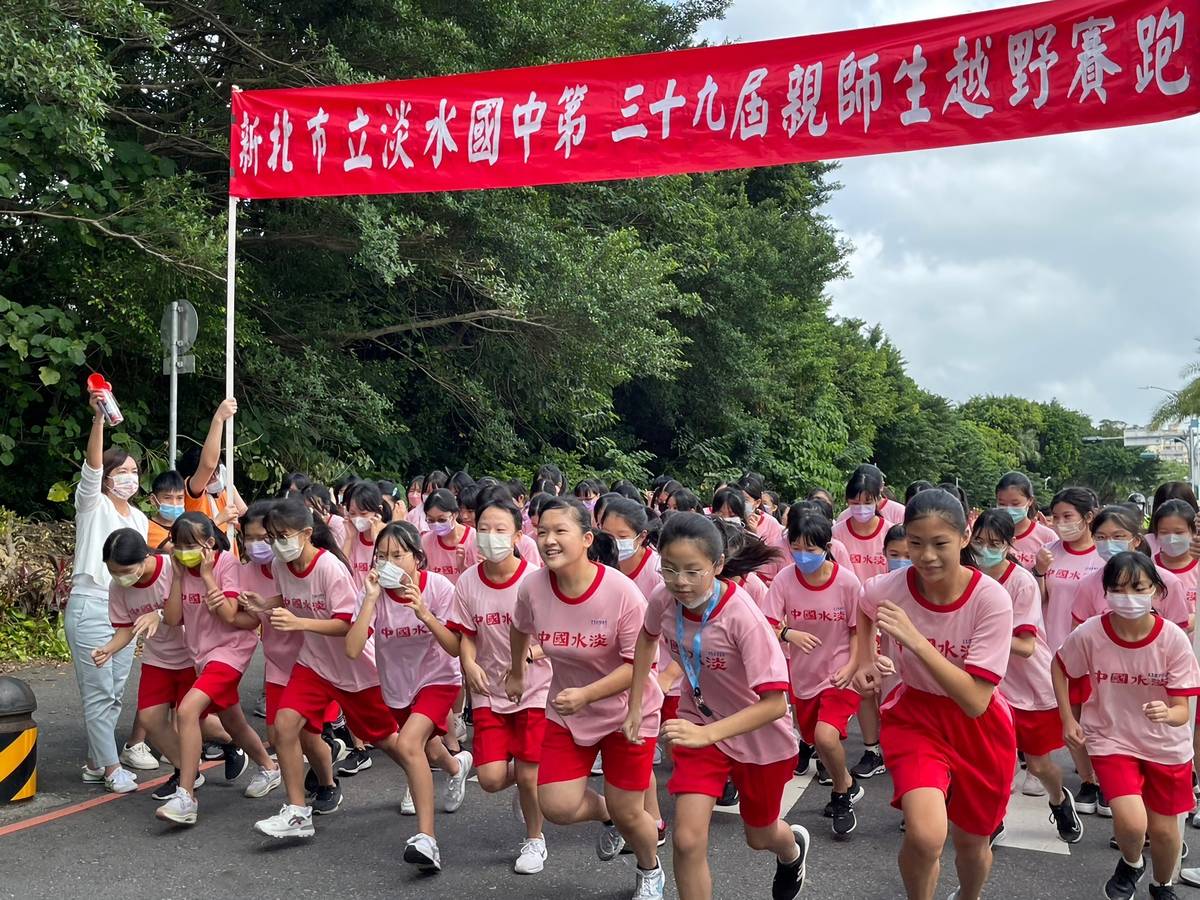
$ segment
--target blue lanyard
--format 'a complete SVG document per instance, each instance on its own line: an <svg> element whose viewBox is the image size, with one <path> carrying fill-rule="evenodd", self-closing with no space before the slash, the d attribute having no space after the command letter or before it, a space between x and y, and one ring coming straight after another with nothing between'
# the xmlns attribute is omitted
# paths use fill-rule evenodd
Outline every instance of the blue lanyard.
<svg viewBox="0 0 1200 900"><path fill-rule="evenodd" d="M707 717L713 717L711 709L704 703L700 685L700 673L702 665L702 632L721 598L721 583L717 581L712 595L705 608L693 639L693 648L691 653L686 649L684 639L684 625L683 608L681 604L676 605L676 631L680 660L701 714Z"/></svg>

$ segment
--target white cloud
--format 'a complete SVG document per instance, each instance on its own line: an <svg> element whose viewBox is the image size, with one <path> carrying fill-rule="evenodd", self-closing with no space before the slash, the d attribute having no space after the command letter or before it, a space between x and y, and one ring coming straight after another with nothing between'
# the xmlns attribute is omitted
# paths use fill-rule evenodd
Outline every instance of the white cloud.
<svg viewBox="0 0 1200 900"><path fill-rule="evenodd" d="M835 313L881 323L908 360L909 371L923 386L961 402L975 394L1010 393L1038 400L1057 399L1094 417L1144 422L1162 395L1139 389L1146 384L1177 386L1179 369L1196 358L1195 338L1200 337L1200 252L1200 116L1168 123L1052 137L846 160L837 176L844 186L831 200L830 215L857 247L849 263L854 277L830 286ZM787 4L762 0L736 0L725 21L705 23L698 36L714 42L767 39L892 23L1011 5L1003 0L870 0L849 4L801 0Z"/></svg>

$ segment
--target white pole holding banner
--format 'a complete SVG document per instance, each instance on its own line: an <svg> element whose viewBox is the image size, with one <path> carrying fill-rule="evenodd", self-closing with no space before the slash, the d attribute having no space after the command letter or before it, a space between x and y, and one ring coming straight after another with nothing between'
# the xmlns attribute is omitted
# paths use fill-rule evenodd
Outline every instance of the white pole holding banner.
<svg viewBox="0 0 1200 900"><path fill-rule="evenodd" d="M234 393L234 352L236 221L237 199L231 195L228 200L227 267L225 397L232 397ZM230 417L226 422L225 439L226 488L232 503L234 471L234 418Z"/></svg>

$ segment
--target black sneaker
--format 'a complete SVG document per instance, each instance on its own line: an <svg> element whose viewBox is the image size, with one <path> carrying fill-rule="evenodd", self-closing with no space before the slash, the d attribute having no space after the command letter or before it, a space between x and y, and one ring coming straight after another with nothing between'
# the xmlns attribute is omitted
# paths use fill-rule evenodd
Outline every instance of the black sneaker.
<svg viewBox="0 0 1200 900"><path fill-rule="evenodd" d="M1025 756L1023 751L1018 750L1018 758L1020 769L1025 770L1027 767Z"/></svg>
<svg viewBox="0 0 1200 900"><path fill-rule="evenodd" d="M1063 801L1058 805L1050 804L1051 815L1049 819L1055 823L1060 839L1068 843L1076 843L1081 839L1083 831L1081 822L1076 811L1073 796L1069 790L1063 788Z"/></svg>
<svg viewBox="0 0 1200 900"><path fill-rule="evenodd" d="M1118 862L1113 874L1106 883L1104 891L1107 900L1130 900L1135 896L1138 884L1145 873L1145 864L1135 868L1121 858Z"/></svg>
<svg viewBox="0 0 1200 900"><path fill-rule="evenodd" d="M848 793L852 804L856 804L865 795L865 791L863 787L857 783L857 780L852 779L852 784ZM825 806L822 814L824 818L833 818L833 804L832 799ZM831 792L831 797L833 796L833 792Z"/></svg>
<svg viewBox="0 0 1200 900"><path fill-rule="evenodd" d="M306 797L313 795L316 793L319 786L319 782L315 772L312 768L309 768L305 776L304 787Z"/></svg>
<svg viewBox="0 0 1200 900"><path fill-rule="evenodd" d="M658 829L658 834L656 846L661 847L666 844L667 825L664 819L662 824ZM632 855L634 851L632 846L626 842L620 851L620 855Z"/></svg>
<svg viewBox="0 0 1200 900"><path fill-rule="evenodd" d="M1076 812L1082 814L1096 814L1097 802L1099 796L1099 788L1097 784L1084 781L1074 796Z"/></svg>
<svg viewBox="0 0 1200 900"><path fill-rule="evenodd" d="M1111 808L1106 801L1103 791L1101 789L1098 793L1096 808L1096 814L1102 817L1112 818L1113 816Z"/></svg>
<svg viewBox="0 0 1200 900"><path fill-rule="evenodd" d="M799 741L799 753L797 763L794 771L796 775L801 776L808 775L811 768L815 750L813 746L802 741Z"/></svg>
<svg viewBox="0 0 1200 900"><path fill-rule="evenodd" d="M818 757L816 764L816 774L815 779L818 784L825 786L831 786L833 782L832 778Z"/></svg>
<svg viewBox="0 0 1200 900"><path fill-rule="evenodd" d="M371 768L372 760L369 752L365 749L352 748L344 760L335 766L336 774L342 776L352 776L363 770Z"/></svg>
<svg viewBox="0 0 1200 900"><path fill-rule="evenodd" d="M791 825L790 828L798 844L799 854L796 860L786 864L777 860L775 873L772 886L772 900L795 900L803 888L806 874L806 861L809 850L810 842L808 831L801 825Z"/></svg>
<svg viewBox="0 0 1200 900"><path fill-rule="evenodd" d="M731 779L727 780L721 796L717 802L716 806L733 806L739 802L739 795L736 786Z"/></svg>
<svg viewBox="0 0 1200 900"><path fill-rule="evenodd" d="M165 783L153 791L151 795L152 799L159 801L169 801L179 786L179 771L175 770ZM193 792L203 786L205 782L205 777L202 773L198 773L194 781Z"/></svg>
<svg viewBox="0 0 1200 900"><path fill-rule="evenodd" d="M346 758L349 753L350 745L341 739L335 736L327 725L322 732L321 736L330 749L332 763L335 765Z"/></svg>
<svg viewBox="0 0 1200 900"><path fill-rule="evenodd" d="M833 835L837 838L846 838L856 829L857 823L850 792L841 793L832 792L830 802Z"/></svg>
<svg viewBox="0 0 1200 900"><path fill-rule="evenodd" d="M250 764L250 760L243 750L234 744L230 743L222 746L224 758L224 773L226 781L233 781L240 777L246 770Z"/></svg>
<svg viewBox="0 0 1200 900"><path fill-rule="evenodd" d="M209 761L220 760L225 756L222 744L214 742L205 742L202 748L202 760Z"/></svg>
<svg viewBox="0 0 1200 900"><path fill-rule="evenodd" d="M868 748L863 754L858 763L853 766L850 771L855 778L867 780L886 771L882 755Z"/></svg>
<svg viewBox="0 0 1200 900"><path fill-rule="evenodd" d="M326 815L336 812L340 806L343 797L339 781L335 777L333 786L319 786L313 796L310 804L314 814Z"/></svg>
<svg viewBox="0 0 1200 900"><path fill-rule="evenodd" d="M1149 888L1149 893L1152 900L1178 900L1178 895L1171 884L1165 885L1159 885L1151 884Z"/></svg>
<svg viewBox="0 0 1200 900"><path fill-rule="evenodd" d="M1006 830L1004 822L1002 821L989 838L989 848L991 848L1006 834Z"/></svg>

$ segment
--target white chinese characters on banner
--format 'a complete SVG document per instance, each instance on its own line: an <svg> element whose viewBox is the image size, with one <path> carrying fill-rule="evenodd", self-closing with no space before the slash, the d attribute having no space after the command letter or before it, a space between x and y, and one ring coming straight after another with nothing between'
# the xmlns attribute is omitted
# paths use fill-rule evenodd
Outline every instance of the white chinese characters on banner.
<svg viewBox="0 0 1200 900"><path fill-rule="evenodd" d="M293 170L293 164L289 157L289 144L293 128L290 118L289 111L285 109L281 112L275 112L273 119L273 127L269 133L272 149L267 164L270 171L275 171L282 160L282 172L289 173Z"/></svg>
<svg viewBox="0 0 1200 900"><path fill-rule="evenodd" d="M372 156L366 152L367 130L369 123L369 117L361 107L357 107L355 117L349 122L348 127L350 135L348 139L348 157L343 163L343 170L347 172L359 169L370 169L373 165ZM354 135L360 132L357 153L355 150Z"/></svg>
<svg viewBox="0 0 1200 900"><path fill-rule="evenodd" d="M440 167L444 151L457 152L459 148L450 133L449 125L457 115L457 108L451 105L447 112L447 100L443 97L440 101L438 114L432 119L426 121L425 125L428 135L424 150L424 154L428 157L432 146L433 150L433 164L435 169Z"/></svg>
<svg viewBox="0 0 1200 900"><path fill-rule="evenodd" d="M391 103L384 104L388 115L394 119L390 126L385 123L380 128L386 138L381 158L384 169L392 169L399 160L407 170L415 166L403 146L410 136L409 114L412 106L408 101L399 101L394 108ZM390 129L390 137L386 137Z"/></svg>
<svg viewBox="0 0 1200 900"><path fill-rule="evenodd" d="M929 108L922 106L921 101L927 90L922 77L929 64L923 55L922 46L918 44L913 47L913 58L901 63L892 83L899 83L904 80L909 80L910 84L905 93L910 107L901 114L900 121L905 126L926 123L932 120L932 113Z"/></svg>
<svg viewBox="0 0 1200 900"><path fill-rule="evenodd" d="M323 160L327 147L327 140L324 126L329 120L329 115L322 107L318 107L317 113L306 122L307 128L311 133L313 153L315 160L317 174L321 173Z"/></svg>
<svg viewBox="0 0 1200 900"><path fill-rule="evenodd" d="M863 116L863 133L869 132L871 113L878 110L882 103L882 88L880 74L871 70L879 60L879 53L874 53L858 59L853 51L839 63L838 94L838 113L839 123L843 124L857 113Z"/></svg>
<svg viewBox="0 0 1200 900"><path fill-rule="evenodd" d="M530 137L541 129L543 120L548 107L546 102L538 100L535 92L531 91L527 102L514 105L513 112L513 129L514 137L523 142L524 162L528 162L530 151Z"/></svg>
<svg viewBox="0 0 1200 900"><path fill-rule="evenodd" d="M263 139L257 132L259 117L250 120L248 113L244 112L240 128L240 142L239 163L243 173L251 171L257 176L258 170L259 148Z"/></svg>
<svg viewBox="0 0 1200 900"><path fill-rule="evenodd" d="M1186 67L1182 67L1182 73L1174 79L1164 78L1164 71L1174 53L1180 49L1183 39L1186 18L1182 12L1172 15L1168 6L1159 17L1149 16L1137 21L1138 43L1144 57L1137 67L1136 92L1143 93L1153 81L1163 94L1169 96L1180 94L1188 88L1191 76Z"/></svg>
<svg viewBox="0 0 1200 900"><path fill-rule="evenodd" d="M670 121L672 110L683 107L686 103L686 97L674 93L677 84L676 79L672 78L668 80L663 98L650 104L650 113L661 116L661 137L666 140L670 134Z"/></svg>
<svg viewBox="0 0 1200 900"><path fill-rule="evenodd" d="M806 67L798 64L794 66L789 74L787 98L788 102L782 110L783 125L789 137L793 137L798 130L807 124L809 135L816 138L824 135L828 128L827 116L823 113L818 116L818 105L821 98L823 74L823 63L816 63Z"/></svg>
<svg viewBox="0 0 1200 900"><path fill-rule="evenodd" d="M620 111L623 118L630 119L638 115L639 104L635 102L629 102L643 95L645 89L643 84L635 84L626 88L624 92L624 99L627 105L621 107ZM628 125L614 130L611 135L613 142L620 142L632 138L647 138L649 129L643 124L637 123L632 125Z"/></svg>
<svg viewBox="0 0 1200 900"><path fill-rule="evenodd" d="M490 165L494 165L498 159L502 124L503 98L491 98L484 100L477 100L472 104L468 139L468 149L467 154L469 162L486 162Z"/></svg>
<svg viewBox="0 0 1200 900"><path fill-rule="evenodd" d="M692 123L693 128L698 126L703 116L706 126L711 131L723 131L726 119L724 105L719 106L719 115L714 114L718 85L711 75L707 75L704 85L697 95L697 104Z"/></svg>
<svg viewBox="0 0 1200 900"><path fill-rule="evenodd" d="M572 147L578 146L582 141L586 133L586 115L581 115L580 110L588 91L588 86L583 85L565 88L558 102L563 108L558 117L557 126L558 138L554 150L564 150L564 158L570 159Z"/></svg>
<svg viewBox="0 0 1200 900"><path fill-rule="evenodd" d="M1030 93L1030 74L1038 75L1039 92L1033 101L1034 109L1041 109L1050 98L1050 80L1049 71L1059 60L1058 54L1049 48L1058 31L1052 24L1012 34L1008 39L1009 62L1014 92L1009 99L1010 105L1017 107Z"/></svg>
<svg viewBox="0 0 1200 900"><path fill-rule="evenodd" d="M972 56L966 38L961 36L954 52L955 64L945 76L951 87L942 109L943 114L955 103L972 118L981 119L993 111L993 107L978 101L982 98L991 98L986 82L990 64L986 52L992 45L992 40L990 36L983 39L976 38Z"/></svg>
<svg viewBox="0 0 1200 900"><path fill-rule="evenodd" d="M1070 98L1076 89L1080 87L1079 102L1084 102L1090 94L1095 94L1102 103L1107 103L1107 91L1104 84L1105 76L1119 74L1123 70L1105 54L1109 51L1103 35L1116 27L1113 17L1093 18L1073 25L1072 38L1072 48L1079 47L1078 68L1067 93Z"/></svg>
<svg viewBox="0 0 1200 900"><path fill-rule="evenodd" d="M763 137L766 133L768 122L769 106L767 102L758 92L769 73L766 68L756 68L749 73L739 95L733 124L730 133L731 137L736 133L740 140L746 140L751 137Z"/></svg>

